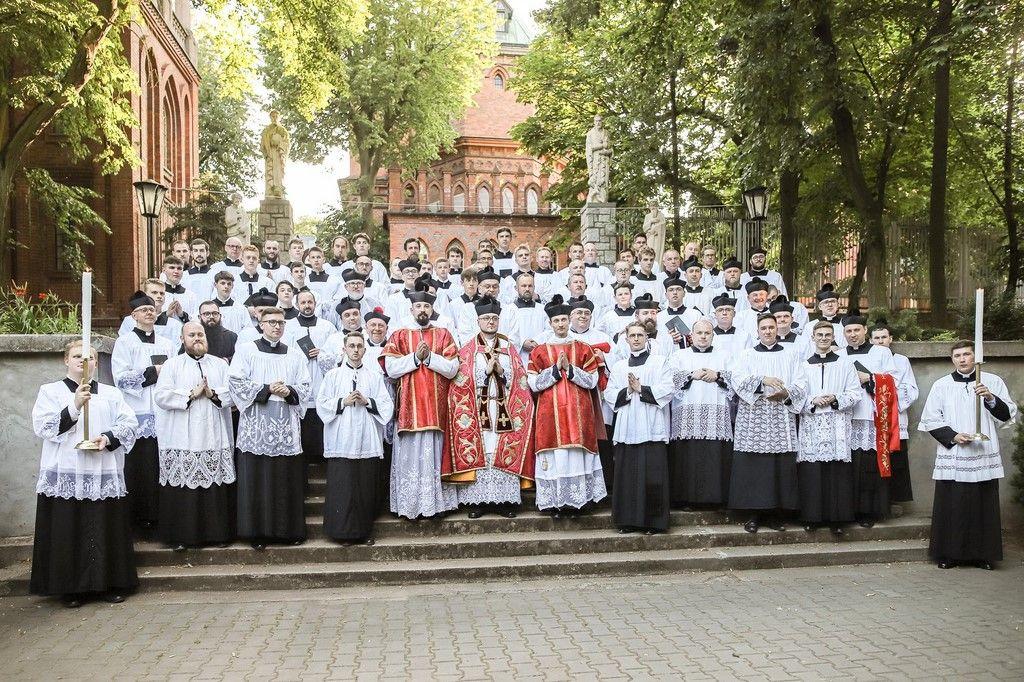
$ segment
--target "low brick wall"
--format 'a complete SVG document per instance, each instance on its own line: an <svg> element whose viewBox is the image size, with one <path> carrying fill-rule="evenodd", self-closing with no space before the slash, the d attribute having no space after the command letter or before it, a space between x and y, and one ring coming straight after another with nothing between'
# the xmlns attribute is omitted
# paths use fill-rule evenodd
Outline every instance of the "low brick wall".
<svg viewBox="0 0 1024 682"><path fill-rule="evenodd" d="M40 385L63 377L62 349L71 336L0 336L0 432L0 538L32 534L35 510L35 483L38 467L40 445L32 430L31 409ZM926 396L934 381L952 370L947 343L925 343L901 343L896 350L910 357L921 391L921 397L910 410L911 432L910 455L915 501L906 506L910 512L930 514L933 492L931 473L936 444L929 435L915 431ZM986 370L998 374L1007 382L1012 396L1019 402L1024 402L1024 342L992 342L986 345ZM1024 530L1024 508L1010 501L1008 479L1013 470L1010 460L1013 432L1012 426L998 433L1008 476L1000 484L1005 527ZM101 353L101 380L110 382L109 355L113 346L113 338L95 336L94 345Z"/></svg>

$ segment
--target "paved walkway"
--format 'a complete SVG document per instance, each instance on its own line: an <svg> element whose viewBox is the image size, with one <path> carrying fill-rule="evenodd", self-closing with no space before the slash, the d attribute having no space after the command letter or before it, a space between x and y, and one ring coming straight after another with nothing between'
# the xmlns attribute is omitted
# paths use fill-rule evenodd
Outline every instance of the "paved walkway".
<svg viewBox="0 0 1024 682"><path fill-rule="evenodd" d="M36 598L0 599L0 657L4 679L245 679L249 680L388 679L545 680L592 679L928 679L1024 679L1024 564L1016 552L995 573L974 569L938 570L929 563L689 574L680 576L559 580L512 584L506 583L283 592L142 594L121 605L92 604L73 611Z"/></svg>

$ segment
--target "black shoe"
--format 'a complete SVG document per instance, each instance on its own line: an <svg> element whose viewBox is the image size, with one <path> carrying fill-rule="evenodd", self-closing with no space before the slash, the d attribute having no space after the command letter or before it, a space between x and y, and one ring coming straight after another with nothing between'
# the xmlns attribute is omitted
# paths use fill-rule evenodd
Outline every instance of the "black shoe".
<svg viewBox="0 0 1024 682"><path fill-rule="evenodd" d="M845 529L841 526L831 526L831 532L837 536L841 536L845 535Z"/></svg>
<svg viewBox="0 0 1024 682"><path fill-rule="evenodd" d="M562 519L563 517L563 513L559 510L555 509L551 514L552 519Z"/></svg>
<svg viewBox="0 0 1024 682"><path fill-rule="evenodd" d="M517 511L513 509L508 509L501 512L500 511L500 515L508 519L517 518Z"/></svg>
<svg viewBox="0 0 1024 682"><path fill-rule="evenodd" d="M988 561L979 561L975 563L976 567L986 570L991 571L995 569L993 563Z"/></svg>
<svg viewBox="0 0 1024 682"><path fill-rule="evenodd" d="M363 542L364 545L371 546L375 544L375 540L372 538L366 538Z"/></svg>
<svg viewBox="0 0 1024 682"><path fill-rule="evenodd" d="M67 608L78 608L82 606L82 602L78 594L66 594L61 597L61 604Z"/></svg>
<svg viewBox="0 0 1024 682"><path fill-rule="evenodd" d="M182 544L178 544L172 548L172 551L180 553L181 552L185 552L187 548L186 547L186 546Z"/></svg>
<svg viewBox="0 0 1024 682"><path fill-rule="evenodd" d="M263 542L255 542L251 543L253 549L257 551L261 551L265 550L266 546Z"/></svg>
<svg viewBox="0 0 1024 682"><path fill-rule="evenodd" d="M294 546L302 545L305 541L305 538L299 538L291 541L290 544Z"/></svg>
<svg viewBox="0 0 1024 682"><path fill-rule="evenodd" d="M869 517L865 517L858 521L858 525L863 528L868 529L872 528L875 524L875 520Z"/></svg>
<svg viewBox="0 0 1024 682"><path fill-rule="evenodd" d="M785 531L786 528L783 522L779 520L769 521L766 525L771 529L777 531Z"/></svg>
<svg viewBox="0 0 1024 682"><path fill-rule="evenodd" d="M123 594L115 592L108 592L103 596L103 600L107 602L112 604L116 604L123 603L126 598Z"/></svg>
<svg viewBox="0 0 1024 682"><path fill-rule="evenodd" d="M225 548L230 547L232 543L230 542L224 542L220 543L217 543L215 546L219 548Z"/></svg>
<svg viewBox="0 0 1024 682"><path fill-rule="evenodd" d="M937 567L944 570L953 568L956 566L956 562L944 560L937 561Z"/></svg>
<svg viewBox="0 0 1024 682"><path fill-rule="evenodd" d="M806 532L813 532L818 528L813 524L805 524L803 527Z"/></svg>
<svg viewBox="0 0 1024 682"><path fill-rule="evenodd" d="M743 527L746 532L751 533L758 533L759 525L757 519L749 519Z"/></svg>
<svg viewBox="0 0 1024 682"><path fill-rule="evenodd" d="M468 519L480 519L483 515L483 511L475 509L468 512Z"/></svg>
<svg viewBox="0 0 1024 682"><path fill-rule="evenodd" d="M643 531L643 534L647 536L651 536L656 534L660 531L658 531L654 529L647 529Z"/></svg>

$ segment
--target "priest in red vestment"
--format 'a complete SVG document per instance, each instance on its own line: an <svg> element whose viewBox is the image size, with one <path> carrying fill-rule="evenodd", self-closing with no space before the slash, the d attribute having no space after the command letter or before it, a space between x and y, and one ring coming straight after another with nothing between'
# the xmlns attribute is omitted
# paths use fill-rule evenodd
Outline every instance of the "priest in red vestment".
<svg viewBox="0 0 1024 682"><path fill-rule="evenodd" d="M515 344L498 332L502 304L490 296L485 296L473 304L478 317L478 333L459 351L460 369L450 388L449 399L448 429L442 463L442 479L454 485L459 505L470 507L469 518L479 518L486 510L514 518L521 503L521 488L532 487L534 474L533 437L533 398L527 381L525 369Z"/></svg>
<svg viewBox="0 0 1024 682"><path fill-rule="evenodd" d="M453 509L457 506L455 491L441 484L441 467L444 433L448 420L448 392L459 367L456 343L447 329L432 326L431 320L435 296L424 290L407 293L412 313L412 326L395 330L381 353L387 375L398 382L397 436L393 451L390 485L391 512L411 519L427 517Z"/></svg>
<svg viewBox="0 0 1024 682"><path fill-rule="evenodd" d="M595 414L594 403L591 393L597 386L599 362L591 347L583 342L569 337L569 307L559 295L555 295L545 309L553 332L546 342L531 351L528 369L529 386L537 395L535 428L537 504L540 509L552 509L556 518L566 513L573 516L589 502L603 499L607 493L598 452L599 413Z"/></svg>

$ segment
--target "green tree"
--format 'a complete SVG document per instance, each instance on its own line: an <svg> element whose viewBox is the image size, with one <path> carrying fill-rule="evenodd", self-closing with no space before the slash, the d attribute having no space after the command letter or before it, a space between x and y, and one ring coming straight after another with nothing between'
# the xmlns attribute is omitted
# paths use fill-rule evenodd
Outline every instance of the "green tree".
<svg viewBox="0 0 1024 682"><path fill-rule="evenodd" d="M136 122L128 95L133 89L134 78L122 48L121 35L136 11L136 0L69 0L57 3L46 0L6 0L0 8L0 247L6 256L0 259L0 282L9 278L7 252L11 245L10 207L16 179L25 177L36 189L55 182L45 174L26 175L26 152L50 128L62 133L62 146L70 161L91 161L104 173L112 173L137 160L128 133ZM89 196L76 191L36 192L52 214L87 216L93 225L95 213L83 202ZM69 230L80 230L74 223L67 222Z"/></svg>
<svg viewBox="0 0 1024 682"><path fill-rule="evenodd" d="M373 181L380 169L395 165L412 170L433 159L457 136L452 124L472 102L483 68L494 49L495 11L489 0L353 0L316 6L279 0L256 0L263 14L259 38L265 52L265 81L292 134L292 156L305 161L319 162L332 147L347 146L361 173L354 188L362 203L363 228L372 234L376 229L373 219Z"/></svg>
<svg viewBox="0 0 1024 682"><path fill-rule="evenodd" d="M188 201L180 206L171 207L169 211L173 225L165 229L162 238L165 248L169 252L171 244L176 240L183 238L188 239L203 238L211 247L211 262L214 262L213 256L221 254L226 237L225 211L230 202L230 194L222 176L205 172L200 176L193 191L188 193Z"/></svg>

